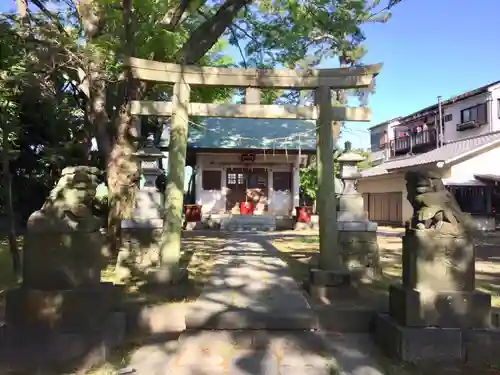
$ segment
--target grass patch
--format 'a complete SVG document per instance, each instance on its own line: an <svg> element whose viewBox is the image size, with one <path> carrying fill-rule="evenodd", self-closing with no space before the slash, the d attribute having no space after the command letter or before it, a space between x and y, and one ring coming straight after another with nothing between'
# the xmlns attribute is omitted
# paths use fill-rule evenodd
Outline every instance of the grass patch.
<svg viewBox="0 0 500 375"><path fill-rule="evenodd" d="M154 286L150 288L145 284L144 279L134 279L125 286L128 294L127 297L129 300L142 301L150 305L154 305L164 303L177 303L188 302L196 299L199 295L211 271L214 259L218 252L225 246L226 240L226 236L220 233L214 233L208 236L204 235L199 235L189 232L184 232L181 241L181 251L180 266L187 269L189 279L187 283L181 283L171 288L158 287ZM107 276L108 278L115 279L111 271Z"/></svg>
<svg viewBox="0 0 500 375"><path fill-rule="evenodd" d="M189 278L188 285L179 285L174 288L181 290L180 295L174 296L163 293L156 288L150 289L142 289L139 285L135 284L127 286L129 301L140 302L145 305L150 306L166 304L185 303L195 300L201 292L211 272L215 258L220 250L226 245L227 235L219 232L212 233L208 236L184 231L181 246L182 246L181 267L187 267ZM118 370L127 366L133 353L140 347L143 338L138 336L129 338L128 342L123 345L112 353L108 362L87 373L90 375L109 375L116 374ZM109 269L107 277L113 279L113 271Z"/></svg>
<svg viewBox="0 0 500 375"><path fill-rule="evenodd" d="M294 234L292 235L285 235L279 238L272 239L272 243L280 252L283 259L288 263L292 275L300 284L308 275L310 262L314 262L319 250L319 235L300 235ZM400 281L402 272L402 259L401 255L402 245L401 237L378 236L378 240L380 251L380 260L383 271L383 277L375 282L367 286L367 290L380 294L387 294L389 285ZM477 289L492 294L492 306L500 309L500 261L493 256L488 256L493 247L498 248L498 245L491 240L487 243L481 243L477 245L476 252L477 257L476 264L476 281Z"/></svg>
<svg viewBox="0 0 500 375"><path fill-rule="evenodd" d="M182 250L180 263L182 267L188 267L189 279L188 285L181 285L171 289L179 289L181 293L163 293L156 288L151 290L141 288L141 282L137 280L125 285L125 304L136 303L141 306L154 306L166 304L186 303L196 299L199 295L211 272L216 255L227 244L227 235L219 232L214 232L209 235L200 235L194 232L184 232L181 241ZM126 343L112 351L108 362L91 370L88 374L99 375L109 375L116 374L118 370L127 366L131 356L142 345L143 337L128 337ZM3 298L5 289L15 286L16 282L12 269L11 259L7 239L0 236L0 318L3 317ZM109 264L102 272L101 277L103 281L113 282L116 278L114 264ZM55 372L39 372L45 375L55 375ZM22 236L18 240L21 249L22 243Z"/></svg>

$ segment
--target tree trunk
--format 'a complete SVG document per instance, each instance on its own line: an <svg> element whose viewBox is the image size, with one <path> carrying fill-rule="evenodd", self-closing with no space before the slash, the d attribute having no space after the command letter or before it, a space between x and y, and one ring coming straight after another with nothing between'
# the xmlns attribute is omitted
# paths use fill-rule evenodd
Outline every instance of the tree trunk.
<svg viewBox="0 0 500 375"><path fill-rule="evenodd" d="M108 189L108 203L109 207L108 214L107 249L108 255L116 256L119 248L119 233L122 208L121 199L123 189L121 181L121 157L126 154L112 137L114 132L108 128L113 125L107 112L107 100L106 83L103 73L102 62L99 55L91 55L87 67L86 77L89 86L86 113L87 124L96 138L99 152L106 166ZM90 44L98 38L104 25L103 13L98 10L93 0L72 0L79 14L86 41ZM123 116L117 115L117 123L121 123ZM123 113L121 106L119 113Z"/></svg>
<svg viewBox="0 0 500 375"><path fill-rule="evenodd" d="M133 206L135 201L136 181L139 176L138 164L133 154L135 150L133 132L134 120L130 113L130 100L139 99L141 85L134 80L131 71L127 68L124 90L124 98L116 118L115 127L115 138L107 161L109 210L108 221L108 248L112 253L117 254L120 248L121 230L120 220L131 216ZM124 44L124 54L132 57L134 53L132 17L132 0L122 0L123 11L122 16L125 37Z"/></svg>
<svg viewBox="0 0 500 375"><path fill-rule="evenodd" d="M87 109L89 125L92 129L95 135L100 155L106 162L109 157L111 149L111 141L108 129L109 119L106 107L107 98L106 93L106 83L102 74L100 62L94 60L89 65L89 96Z"/></svg>
<svg viewBox="0 0 500 375"><path fill-rule="evenodd" d="M9 146L7 124L6 126L7 121L4 121L2 145L2 167L4 194L9 225L8 237L9 249L11 256L14 275L18 278L21 273L21 261L19 251L17 245L16 230L15 232L16 223L12 198L12 180L9 165L9 151L10 147Z"/></svg>

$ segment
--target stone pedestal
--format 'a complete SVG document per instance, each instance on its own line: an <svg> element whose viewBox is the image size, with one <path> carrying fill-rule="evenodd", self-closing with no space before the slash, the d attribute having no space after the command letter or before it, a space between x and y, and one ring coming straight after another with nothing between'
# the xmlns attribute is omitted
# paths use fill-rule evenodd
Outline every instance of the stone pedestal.
<svg viewBox="0 0 500 375"><path fill-rule="evenodd" d="M6 293L6 321L8 325L16 327L28 332L39 334L53 330L63 333L81 333L87 330L95 330L100 328L110 313L118 308L122 296L120 288L110 283L101 283L93 287L88 286L64 290L50 290L22 288L11 290Z"/></svg>
<svg viewBox="0 0 500 375"><path fill-rule="evenodd" d="M408 326L436 326L444 328L482 328L489 325L491 305L491 295L475 290L475 265L474 246L470 239L464 236L460 237L437 233L433 231L418 230L408 230L403 238L403 284L398 286L390 286L390 314L398 323Z"/></svg>
<svg viewBox="0 0 500 375"><path fill-rule="evenodd" d="M489 347L479 348L482 343L500 339L500 331L491 328L491 295L475 290L475 251L471 233L465 229L466 216L456 209L455 204L445 190L440 190L437 183L428 182L423 178L416 187L408 184L408 198L415 208L414 216L408 224L403 240L403 271L402 284L391 286L389 292L389 314L379 315L375 321L375 339L388 353L408 362L444 362L467 361L491 364L494 357ZM430 196L436 202L436 206L428 206L425 194L430 191L434 195ZM407 181L413 177L407 175ZM442 194L440 198L435 194Z"/></svg>
<svg viewBox="0 0 500 375"><path fill-rule="evenodd" d="M125 327L123 315L116 313L122 293L120 289L112 285L100 282L101 271L106 263L103 254L104 235L100 232L101 220L93 215L91 208L96 193L98 169L89 167L72 167L63 169L61 178L41 209L32 214L28 220L23 251L23 282L22 287L6 292L6 324L1 334L0 356L15 357L18 352L16 345L33 347L34 352L45 353L41 358L46 360L46 364L85 357L89 348L99 343L107 346L117 344L123 336ZM56 351L63 341L68 347L68 354ZM114 338L110 341L103 337L109 334ZM105 360L105 354L99 357L99 361ZM108 327L114 327L112 333Z"/></svg>
<svg viewBox="0 0 500 375"><path fill-rule="evenodd" d="M380 276L381 272L379 261L379 248L377 240L377 224L369 221L349 222L338 222L339 243L344 261L351 274L352 279L356 281L366 277L374 279Z"/></svg>
<svg viewBox="0 0 500 375"><path fill-rule="evenodd" d="M466 359L466 345L468 337L472 338L475 330L490 327L491 319L491 295L475 290L474 255L474 247L469 237L443 234L430 230L408 229L403 239L403 284L391 286L389 292L389 314L377 317L375 335L379 342L391 353L408 362L437 361L453 361Z"/></svg>

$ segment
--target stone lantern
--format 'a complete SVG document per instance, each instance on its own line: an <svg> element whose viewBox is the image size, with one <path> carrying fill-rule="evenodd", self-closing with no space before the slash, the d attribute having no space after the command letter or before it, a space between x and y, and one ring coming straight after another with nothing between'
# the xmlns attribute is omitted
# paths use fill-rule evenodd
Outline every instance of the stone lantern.
<svg viewBox="0 0 500 375"><path fill-rule="evenodd" d="M159 176L163 175L163 171L159 166L159 162L163 155L161 151L154 146L154 137L150 134L142 148L134 154L139 159L140 165L140 172L141 178L139 188L136 194L136 201L131 220L127 221L125 226L132 227L137 227L160 228L163 226L163 196L162 192L158 191L157 182Z"/></svg>
<svg viewBox="0 0 500 375"><path fill-rule="evenodd" d="M149 135L143 147L134 154L140 161L140 177L139 188L136 193L134 210L130 219L122 221L121 225L123 229L123 245L118 255L116 270L117 279L121 281L128 280L132 274L128 265L133 264L135 269L146 274L157 269L160 260L159 249L160 238L163 226L164 199L162 193L157 189L158 179L164 173L158 163L163 156L162 152L155 147L153 135Z"/></svg>
<svg viewBox="0 0 500 375"><path fill-rule="evenodd" d="M361 277L368 272L370 277L380 274L379 259L379 252L377 240L377 223L367 220L367 214L364 210L363 196L357 191L356 184L360 176L357 163L364 160L364 157L351 151L351 144L346 141L344 153L336 160L340 163L341 173L341 179L343 183L343 189L339 197L339 209L337 219L337 224L339 236L339 243L346 266L350 270L352 275Z"/></svg>
<svg viewBox="0 0 500 375"><path fill-rule="evenodd" d="M345 151L337 160L340 165L340 177L342 182L343 188L339 195L339 208L337 220L343 222L365 221L366 217L364 210L363 198L356 188L357 181L361 175L356 164L366 159L358 153L351 152L351 143L347 142L345 144Z"/></svg>

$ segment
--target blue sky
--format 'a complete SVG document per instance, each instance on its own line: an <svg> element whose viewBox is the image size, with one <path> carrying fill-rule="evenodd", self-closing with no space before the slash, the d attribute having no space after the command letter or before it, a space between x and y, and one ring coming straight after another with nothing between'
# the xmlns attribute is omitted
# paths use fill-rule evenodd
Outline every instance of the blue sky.
<svg viewBox="0 0 500 375"><path fill-rule="evenodd" d="M365 63L383 62L384 66L377 80L377 92L370 97L369 104L373 112L372 121L368 124L348 124L350 128L365 129L382 121L413 112L428 105L436 103L438 95L447 98L500 79L500 0L404 0L394 10L392 18L385 24L370 24L366 28L368 54L364 60ZM362 131L345 135L353 144L366 147L369 143L368 134Z"/></svg>
<svg viewBox="0 0 500 375"><path fill-rule="evenodd" d="M377 80L377 92L370 97L369 104L373 112L372 122L368 123L348 124L348 127L357 131L344 132L342 140L350 140L355 147L367 147L369 143L367 128L382 121L401 115L408 114L436 102L438 94L446 98L500 79L500 0L404 0L394 10L392 18L385 24L371 24L366 26L367 44L368 53L364 59L365 63L384 63L383 69ZM0 11L5 11L14 7L14 0L0 1ZM334 62L325 61L321 67L335 66Z"/></svg>

